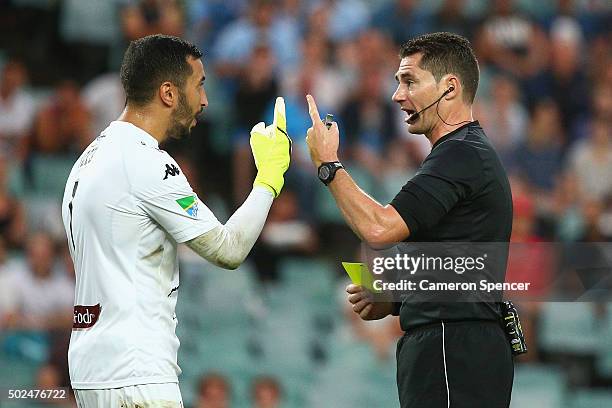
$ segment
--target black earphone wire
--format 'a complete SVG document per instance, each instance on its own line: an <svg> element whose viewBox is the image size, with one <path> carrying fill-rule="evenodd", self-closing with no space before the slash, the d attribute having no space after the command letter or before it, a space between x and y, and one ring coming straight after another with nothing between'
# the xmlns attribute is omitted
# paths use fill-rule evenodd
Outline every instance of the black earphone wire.
<svg viewBox="0 0 612 408"><path fill-rule="evenodd" d="M471 122L470 120L464 121L459 122L454 124L448 123L443 119L439 113L439 104L441 100L447 93L451 92L449 88L438 100L436 104L436 113L439 118L442 122L448 126L455 126L460 125L465 123L469 123Z"/></svg>

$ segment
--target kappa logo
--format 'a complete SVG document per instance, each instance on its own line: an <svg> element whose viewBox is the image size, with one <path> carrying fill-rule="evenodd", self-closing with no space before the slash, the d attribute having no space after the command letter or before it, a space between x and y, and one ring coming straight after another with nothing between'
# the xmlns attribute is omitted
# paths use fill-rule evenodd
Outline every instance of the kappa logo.
<svg viewBox="0 0 612 408"><path fill-rule="evenodd" d="M176 201L183 210L188 214L193 217L197 217L198 209L198 201L196 197L194 196L186 196L188 197L184 197L177 200Z"/></svg>
<svg viewBox="0 0 612 408"><path fill-rule="evenodd" d="M175 176L180 174L180 170L176 165L172 164L166 164L165 167L165 175L163 179L164 180L168 179L169 176Z"/></svg>

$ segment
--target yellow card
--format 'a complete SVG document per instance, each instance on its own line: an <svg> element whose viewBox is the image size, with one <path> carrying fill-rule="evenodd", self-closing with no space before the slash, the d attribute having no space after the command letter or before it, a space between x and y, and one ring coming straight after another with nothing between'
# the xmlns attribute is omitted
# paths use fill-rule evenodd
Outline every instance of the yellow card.
<svg viewBox="0 0 612 408"><path fill-rule="evenodd" d="M353 284L359 285L375 293L381 292L373 288L373 284L374 278L370 272L368 268L364 263L346 262L342 262L343 266L350 278Z"/></svg>

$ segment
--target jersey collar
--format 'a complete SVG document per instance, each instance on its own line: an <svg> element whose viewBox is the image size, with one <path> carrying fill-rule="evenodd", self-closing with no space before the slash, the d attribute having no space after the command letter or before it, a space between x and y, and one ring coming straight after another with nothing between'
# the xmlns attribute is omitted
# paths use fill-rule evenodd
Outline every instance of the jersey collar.
<svg viewBox="0 0 612 408"><path fill-rule="evenodd" d="M144 144L151 147L158 148L159 144L157 140L151 135L142 129L129 122L123 121L114 121L109 125L125 130L127 134Z"/></svg>
<svg viewBox="0 0 612 408"><path fill-rule="evenodd" d="M438 139L432 146L432 150L437 146L444 141L449 139L452 136L456 134L462 130L463 129L470 126L480 126L478 120L474 120L476 121L469 122L450 132Z"/></svg>

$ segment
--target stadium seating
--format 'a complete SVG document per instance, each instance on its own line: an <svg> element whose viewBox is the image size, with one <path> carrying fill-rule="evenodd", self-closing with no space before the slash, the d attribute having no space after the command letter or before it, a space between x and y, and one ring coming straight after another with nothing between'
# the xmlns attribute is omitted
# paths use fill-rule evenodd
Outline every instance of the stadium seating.
<svg viewBox="0 0 612 408"><path fill-rule="evenodd" d="M587 389L585 390L576 390L570 398L570 403L568 404L568 408L599 408L612 407L612 392L608 390L591 390Z"/></svg>
<svg viewBox="0 0 612 408"><path fill-rule="evenodd" d="M512 397L511 408L558 408L563 406L563 401L566 396L565 381L564 377L559 369L551 366L525 364L520 366L516 367L515 372L513 393Z"/></svg>
<svg viewBox="0 0 612 408"><path fill-rule="evenodd" d="M559 302L542 303L541 322L539 336L542 349L549 352L558 352L578 354L593 354L597 349L600 342L601 329L599 323L595 320L592 303Z"/></svg>

